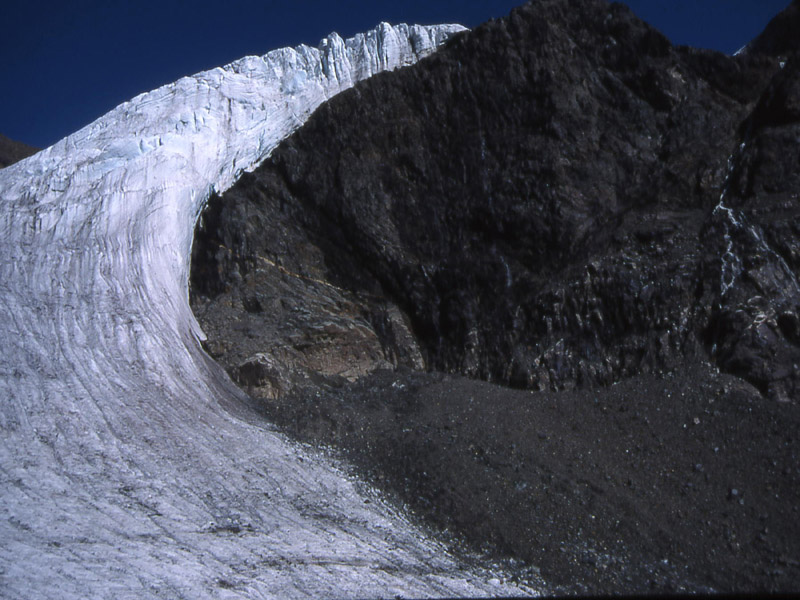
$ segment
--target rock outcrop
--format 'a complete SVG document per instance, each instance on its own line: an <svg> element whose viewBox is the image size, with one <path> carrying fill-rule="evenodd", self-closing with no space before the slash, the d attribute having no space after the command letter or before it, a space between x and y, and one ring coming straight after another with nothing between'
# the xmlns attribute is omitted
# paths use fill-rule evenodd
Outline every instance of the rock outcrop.
<svg viewBox="0 0 800 600"><path fill-rule="evenodd" d="M4 135L0 134L0 168L3 168L31 155L38 151L38 149L23 143L11 139Z"/></svg>

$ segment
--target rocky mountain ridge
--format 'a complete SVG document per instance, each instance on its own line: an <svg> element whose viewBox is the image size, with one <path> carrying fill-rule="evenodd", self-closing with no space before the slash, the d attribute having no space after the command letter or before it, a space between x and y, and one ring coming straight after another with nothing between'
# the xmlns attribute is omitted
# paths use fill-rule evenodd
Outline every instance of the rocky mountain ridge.
<svg viewBox="0 0 800 600"><path fill-rule="evenodd" d="M441 52L410 70L374 78L324 105L259 168L209 204L196 234L191 279L193 308L208 338L207 349L280 425L306 441L335 444L433 523L542 567L546 577L568 590L716 589L791 589L797 566L777 562L797 549L791 537L771 538L767 533L797 520L796 401L800 394L800 311L797 173L798 85L797 0L742 52L734 56L675 46L621 5L597 0L539 0L450 41ZM764 510L731 512L741 478L753 482ZM512 397L457 377L441 385L442 372L535 392ZM563 417L585 440L548 425L547 406L571 405ZM423 403L455 407L469 396L471 419L453 420ZM552 452L580 458L562 463L541 455L540 440L552 440ZM722 446L732 449L713 475L703 471ZM610 430L637 442L614 450L605 442ZM675 519L653 530L653 501ZM496 444L487 443L483 421L497 418ZM740 428L741 415L760 410L759 426ZM699 446L678 442L686 426L702 424L691 437ZM609 503L601 524L586 507ZM562 481L563 489L551 497L547 476ZM526 519L539 525L519 534L517 524ZM505 406L505 416L493 417L497 402ZM452 476L453 465L465 466L460 478ZM644 418L651 435L639 439ZM627 521L625 533L608 525ZM635 455L629 471L619 466Z"/></svg>

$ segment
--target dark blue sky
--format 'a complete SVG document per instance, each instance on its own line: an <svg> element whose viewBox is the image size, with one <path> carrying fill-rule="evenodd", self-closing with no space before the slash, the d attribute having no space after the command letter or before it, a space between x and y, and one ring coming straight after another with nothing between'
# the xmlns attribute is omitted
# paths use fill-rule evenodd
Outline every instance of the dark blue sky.
<svg viewBox="0 0 800 600"><path fill-rule="evenodd" d="M4 29L0 39L0 80L4 84L0 96L0 132L20 141L44 147L82 127L125 100L189 74L227 63L248 54L263 54L272 49L302 43L314 44L334 29L345 37L372 27L380 21L418 23L458 22L470 27L506 14L523 0L303 0L72 0L68 1L1 0L0 17ZM731 54L760 32L772 16L788 5L790 0L628 0L626 4L677 43L712 48Z"/></svg>

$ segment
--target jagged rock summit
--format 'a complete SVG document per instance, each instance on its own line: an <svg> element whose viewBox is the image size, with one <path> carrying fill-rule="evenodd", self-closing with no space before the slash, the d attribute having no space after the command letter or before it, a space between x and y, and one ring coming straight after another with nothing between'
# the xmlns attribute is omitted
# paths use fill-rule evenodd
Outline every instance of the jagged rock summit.
<svg viewBox="0 0 800 600"><path fill-rule="evenodd" d="M501 583L498 575L466 566L378 498L330 458L288 440L256 414L248 400L199 348L200 331L188 306L188 262L196 216L212 191L224 192L242 171L253 168L321 103L367 76L416 62L461 28L457 26L383 26L347 41L333 34L317 49L304 46L279 50L195 75L134 98L57 144L0 171L0 340L0 473L0 593L4 598L169 597L213 598L382 597L400 593L418 596L527 593L531 590Z"/></svg>
<svg viewBox="0 0 800 600"><path fill-rule="evenodd" d="M278 424L305 440L338 445L379 482L438 525L540 567L546 578L566 591L725 590L790 590L797 582L796 551L798 400L800 396L798 130L797 0L738 56L675 46L623 6L599 0L535 0L453 41L429 60L403 72L375 77L325 104L260 167L211 202L196 236L192 273L193 308L209 338L207 348Z"/></svg>

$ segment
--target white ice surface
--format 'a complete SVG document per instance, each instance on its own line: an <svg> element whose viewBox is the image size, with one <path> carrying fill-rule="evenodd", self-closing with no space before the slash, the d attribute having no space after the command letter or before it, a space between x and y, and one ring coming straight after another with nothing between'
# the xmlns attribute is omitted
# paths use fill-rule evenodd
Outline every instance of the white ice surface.
<svg viewBox="0 0 800 600"><path fill-rule="evenodd" d="M85 128L32 157L0 171L0 557L0 598L296 598L484 595L520 593L461 566L435 542L366 492L327 458L289 442L252 413L243 397L199 347L200 331L187 303L187 271L195 219L211 191L229 188L241 171L251 169L328 98L376 72L409 64L432 52L457 26L414 27L381 25L375 30L346 41L333 34L317 49L301 46L252 57L181 80L126 102Z"/></svg>

